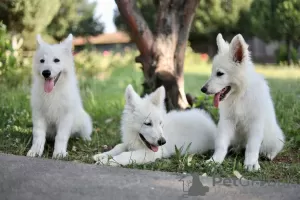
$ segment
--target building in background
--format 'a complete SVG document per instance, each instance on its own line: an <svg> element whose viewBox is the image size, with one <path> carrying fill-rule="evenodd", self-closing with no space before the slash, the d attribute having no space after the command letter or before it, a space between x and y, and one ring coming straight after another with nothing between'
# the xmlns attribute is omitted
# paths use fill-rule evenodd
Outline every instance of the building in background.
<svg viewBox="0 0 300 200"><path fill-rule="evenodd" d="M87 47L90 49L95 50L102 52L107 51L120 52L124 52L126 48L127 49L136 49L134 42L133 42L128 34L124 32L116 32L112 33L108 33L100 34L96 36L82 37L75 37L73 41L74 49L75 52L79 52Z"/></svg>

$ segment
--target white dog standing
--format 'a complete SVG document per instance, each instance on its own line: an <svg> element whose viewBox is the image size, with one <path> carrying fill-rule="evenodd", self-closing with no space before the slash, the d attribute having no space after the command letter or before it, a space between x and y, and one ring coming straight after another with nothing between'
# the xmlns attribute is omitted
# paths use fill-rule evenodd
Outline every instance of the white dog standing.
<svg viewBox="0 0 300 200"><path fill-rule="evenodd" d="M41 156L43 153L46 136L55 137L55 143L54 147L53 158L65 157L67 154L67 146L70 135L78 134L87 140L91 140L90 136L92 132L92 124L90 116L85 111L82 104L80 94L77 83L72 52L72 35L70 34L65 40L59 44L52 45L45 43L39 35L37 37L37 49L33 61L33 83L31 93L31 100L33 127L33 140L31 149L28 151L27 156Z"/></svg>
<svg viewBox="0 0 300 200"><path fill-rule="evenodd" d="M154 92L149 95L142 98L135 92L130 84L126 89L125 95L126 103L123 113L121 123L122 143L117 145L111 150L107 152L95 155L94 160L101 164L118 165L127 165L131 163L143 164L144 163L154 162L158 158L165 158L169 157L175 153L175 144L178 149L182 149L181 153L201 153L214 148L214 139L217 129L216 125L208 114L204 110L193 109L185 111L173 111L166 113L164 105L165 93L164 87L160 87ZM112 159L108 158L112 155ZM186 148L190 145L189 149Z"/></svg>
<svg viewBox="0 0 300 200"><path fill-rule="evenodd" d="M218 125L218 133L216 139L214 156L208 161L213 161L217 163L222 163L227 153L229 145L237 145L246 147L244 165L249 171L261 169L258 161L260 152L271 160L283 149L285 137L277 122L273 104L267 83L263 77L255 72L255 68L251 60L248 46L240 34L236 35L229 44L223 39L221 34L218 34L217 38L218 54L214 57L211 77L202 88L201 91L207 94L214 94L214 106L219 107L220 117Z"/></svg>

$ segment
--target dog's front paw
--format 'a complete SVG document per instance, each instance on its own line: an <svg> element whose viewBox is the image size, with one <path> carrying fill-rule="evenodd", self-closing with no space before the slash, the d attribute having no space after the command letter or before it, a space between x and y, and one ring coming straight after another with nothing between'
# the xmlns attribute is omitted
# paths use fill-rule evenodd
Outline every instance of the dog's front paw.
<svg viewBox="0 0 300 200"><path fill-rule="evenodd" d="M254 153L250 153L246 152L245 157L244 164L244 168L249 171L256 171L260 169L260 166L258 162L258 155Z"/></svg>
<svg viewBox="0 0 300 200"><path fill-rule="evenodd" d="M64 158L69 154L65 151L64 151L60 150L62 151L54 150L52 158L55 159L59 159Z"/></svg>
<svg viewBox="0 0 300 200"><path fill-rule="evenodd" d="M224 161L221 159L219 159L215 157L211 157L210 159L206 160L206 163L209 164L215 163L216 164L220 164Z"/></svg>
<svg viewBox="0 0 300 200"><path fill-rule="evenodd" d="M214 162L215 161L211 158L205 161L207 162L205 163L209 164Z"/></svg>
<svg viewBox="0 0 300 200"><path fill-rule="evenodd" d="M41 157L41 156L43 152L44 151L34 149L30 149L27 153L27 156L30 157L37 157L35 156Z"/></svg>
<svg viewBox="0 0 300 200"><path fill-rule="evenodd" d="M244 166L244 168L249 171L255 171L260 170L260 166L258 162L258 161L254 163L246 163L245 161Z"/></svg>
<svg viewBox="0 0 300 200"><path fill-rule="evenodd" d="M97 160L96 165L101 165L116 166L120 166L120 164L113 159L115 158L111 158L109 155L105 154L98 154L94 156L93 157L93 158L96 162Z"/></svg>
<svg viewBox="0 0 300 200"><path fill-rule="evenodd" d="M271 161L276 157L277 153L278 152L266 152L268 153L264 153L264 157L265 156Z"/></svg>
<svg viewBox="0 0 300 200"><path fill-rule="evenodd" d="M92 140L90 136L82 136L82 139L86 142L90 142Z"/></svg>
<svg viewBox="0 0 300 200"><path fill-rule="evenodd" d="M97 162L101 160L105 161L106 159L106 163L108 159L108 155L104 153L99 153L101 154L97 154L93 156L94 161L98 161Z"/></svg>
<svg viewBox="0 0 300 200"><path fill-rule="evenodd" d="M30 157L37 157L35 156L41 157L43 153L44 147L44 145L42 144L33 144L31 148L27 153L27 156Z"/></svg>

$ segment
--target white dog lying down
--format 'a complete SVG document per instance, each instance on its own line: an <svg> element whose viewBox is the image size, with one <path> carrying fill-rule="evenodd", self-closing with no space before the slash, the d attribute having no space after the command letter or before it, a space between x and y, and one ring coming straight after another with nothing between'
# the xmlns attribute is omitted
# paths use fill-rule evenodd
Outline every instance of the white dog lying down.
<svg viewBox="0 0 300 200"><path fill-rule="evenodd" d="M265 155L271 160L281 151L284 145L285 138L282 131L277 122L273 104L267 83L261 75L257 73L251 59L247 44L241 34L235 36L229 45L219 33L217 37L218 54L214 57L211 77L202 88L202 92L210 95L214 95L214 105L219 108L220 119L218 125L218 133L216 139L216 143L214 155L209 161L213 161L217 163L222 163L227 153L227 150L230 145L234 145L246 147L244 166L249 170L258 170L260 167L258 160L260 152Z"/></svg>
<svg viewBox="0 0 300 200"><path fill-rule="evenodd" d="M37 50L34 57L33 64L33 83L31 93L31 100L33 127L33 140L31 149L28 151L27 156L41 156L43 153L46 136L53 137L55 136L55 143L53 155L53 158L65 157L67 154L67 145L70 136L77 133L81 135L84 139L89 140L92 132L92 124L90 116L85 111L82 104L78 87L76 77L72 52L72 35L70 34L67 39L59 44L50 45L43 41L39 34L37 37Z"/></svg>
<svg viewBox="0 0 300 200"><path fill-rule="evenodd" d="M182 148L182 153L185 153L187 149L189 153L201 153L214 149L214 139L216 132L216 125L208 114L204 110L193 109L185 111L172 111L167 114L164 107L165 91L164 87L159 88L148 96L142 98L136 93L130 84L126 89L125 95L126 103L121 122L122 143L117 145L111 150L104 153L98 154L93 157L96 162L100 164L117 165L127 165L131 163L143 164L144 163L153 162L158 158L165 158L169 157L175 153L175 144L178 148ZM189 149L186 148L190 145Z"/></svg>

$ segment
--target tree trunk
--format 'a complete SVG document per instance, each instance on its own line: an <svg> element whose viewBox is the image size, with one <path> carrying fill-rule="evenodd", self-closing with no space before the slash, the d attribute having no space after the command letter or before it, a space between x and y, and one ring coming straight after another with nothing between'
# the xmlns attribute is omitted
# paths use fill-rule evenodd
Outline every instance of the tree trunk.
<svg viewBox="0 0 300 200"><path fill-rule="evenodd" d="M136 62L141 63L144 76L143 88L144 87L143 95L151 92L162 85L166 88L166 104L167 110L178 109L186 109L189 105L184 90L184 76L183 72L184 66L184 59L186 46L191 25L199 0L153 0L157 10L156 28L153 32L150 30L146 22L137 8L135 0L115 0L121 15L129 27L138 49L140 51L140 55L136 57Z"/></svg>
<svg viewBox="0 0 300 200"><path fill-rule="evenodd" d="M286 41L287 45L286 43L287 47L287 63L289 67L291 64L291 43L290 39L287 39Z"/></svg>

